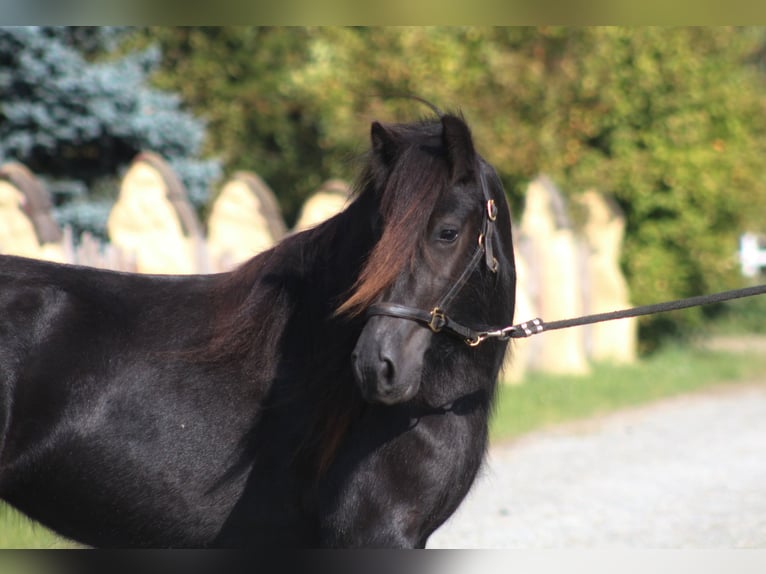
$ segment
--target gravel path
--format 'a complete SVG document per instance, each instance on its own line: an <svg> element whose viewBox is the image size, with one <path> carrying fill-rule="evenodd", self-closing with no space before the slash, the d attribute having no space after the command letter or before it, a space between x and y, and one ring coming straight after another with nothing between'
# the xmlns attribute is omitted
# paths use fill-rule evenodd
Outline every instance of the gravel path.
<svg viewBox="0 0 766 574"><path fill-rule="evenodd" d="M532 435L512 443L492 447L482 475L457 513L429 540L428 548L727 548L750 547L766 548L766 386L750 384L683 397Z"/></svg>

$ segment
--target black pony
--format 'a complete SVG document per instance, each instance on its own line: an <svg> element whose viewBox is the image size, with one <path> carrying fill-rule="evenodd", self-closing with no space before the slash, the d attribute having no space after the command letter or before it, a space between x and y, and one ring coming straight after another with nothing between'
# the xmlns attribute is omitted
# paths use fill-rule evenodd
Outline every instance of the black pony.
<svg viewBox="0 0 766 574"><path fill-rule="evenodd" d="M372 124L372 148L353 201L343 213L313 229L290 237L229 273L200 276L145 276L48 263L8 256L0 257L0 496L21 511L68 537L90 545L111 547L310 546L424 547L429 536L454 512L473 482L485 452L488 416L506 343L494 340L473 348L445 326L447 315L477 326L512 322L515 281L510 218L501 183L493 169L476 154L468 127L460 117L444 115L435 120L403 125Z"/></svg>

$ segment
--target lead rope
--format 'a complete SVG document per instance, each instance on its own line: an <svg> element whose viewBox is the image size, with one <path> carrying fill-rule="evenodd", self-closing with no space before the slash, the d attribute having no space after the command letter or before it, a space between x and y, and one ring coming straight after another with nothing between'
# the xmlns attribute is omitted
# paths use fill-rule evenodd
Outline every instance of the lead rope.
<svg viewBox="0 0 766 574"><path fill-rule="evenodd" d="M592 324L607 321L658 313L704 305L758 295L766 293L766 284L756 286L681 299L660 303L647 305L611 312L588 315L575 318L546 322L539 318L499 329L477 333L475 339L466 342L475 346L489 338L507 339L512 338L525 338L542 332Z"/></svg>

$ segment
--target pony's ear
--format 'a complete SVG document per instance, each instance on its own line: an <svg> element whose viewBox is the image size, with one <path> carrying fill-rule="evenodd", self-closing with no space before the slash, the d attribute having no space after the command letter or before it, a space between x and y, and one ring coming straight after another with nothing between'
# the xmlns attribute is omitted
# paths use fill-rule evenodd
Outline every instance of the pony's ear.
<svg viewBox="0 0 766 574"><path fill-rule="evenodd" d="M399 147L399 143L395 135L378 122L376 121L371 124L371 132L372 148L375 154L386 166L390 166L397 157Z"/></svg>
<svg viewBox="0 0 766 574"><path fill-rule="evenodd" d="M475 169L475 152L470 131L468 127L462 119L452 115L445 115L441 117L442 127L442 139L452 171L452 178L454 182L470 180L473 176Z"/></svg>

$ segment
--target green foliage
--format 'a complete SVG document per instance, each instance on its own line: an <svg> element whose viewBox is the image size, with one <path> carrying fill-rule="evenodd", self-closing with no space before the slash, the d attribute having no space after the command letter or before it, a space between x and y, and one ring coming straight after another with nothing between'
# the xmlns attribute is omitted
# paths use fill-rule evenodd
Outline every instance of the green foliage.
<svg viewBox="0 0 766 574"><path fill-rule="evenodd" d="M718 306L710 315L711 321L700 330L702 336L710 336L714 334L744 335L753 334L766 334L766 294L755 297L731 301ZM762 280L766 280L765 276Z"/></svg>
<svg viewBox="0 0 766 574"><path fill-rule="evenodd" d="M553 170L573 189L595 187L614 194L626 210L628 225L624 260L635 301L641 303L730 287L739 281L734 256L738 234L748 225L760 224L758 215L766 205L766 190L759 165L764 152L763 78L759 71L745 62L759 45L759 36L733 29L608 29L596 29L579 58L578 81L564 102L587 129L572 129L564 134L576 156L558 163ZM599 86L589 93L584 86Z"/></svg>
<svg viewBox="0 0 766 574"><path fill-rule="evenodd" d="M19 512L6 503L0 502L0 550L15 549L55 549L76 548L82 546L60 536Z"/></svg>
<svg viewBox="0 0 766 574"><path fill-rule="evenodd" d="M634 303L641 304L735 287L741 281L734 255L738 235L748 227L758 226L766 204L766 193L761 166L766 135L762 72L746 63L761 43L763 34L731 29L624 29L600 28L591 31L575 53L577 81L557 87L562 101L557 107L568 111L569 122L561 124L560 136L565 148L547 156L552 174L571 192L592 187L614 194L627 214L627 225L623 259ZM645 344L654 345L662 334L697 327L706 314L702 309L642 320L642 333Z"/></svg>

